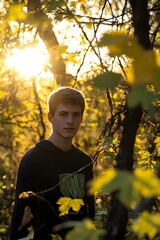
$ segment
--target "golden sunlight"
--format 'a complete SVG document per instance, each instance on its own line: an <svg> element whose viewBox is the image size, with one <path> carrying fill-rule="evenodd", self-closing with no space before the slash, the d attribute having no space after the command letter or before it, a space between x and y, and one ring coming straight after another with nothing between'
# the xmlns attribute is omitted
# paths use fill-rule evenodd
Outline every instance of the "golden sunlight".
<svg viewBox="0 0 160 240"><path fill-rule="evenodd" d="M14 69L16 71L21 75L26 78L35 77L41 74L45 69L48 64L49 60L49 58L47 52L44 51L46 50L42 48L39 46L35 47L27 46L29 47L21 48L22 49L18 48L13 49L11 55L7 58L6 62L9 67Z"/></svg>

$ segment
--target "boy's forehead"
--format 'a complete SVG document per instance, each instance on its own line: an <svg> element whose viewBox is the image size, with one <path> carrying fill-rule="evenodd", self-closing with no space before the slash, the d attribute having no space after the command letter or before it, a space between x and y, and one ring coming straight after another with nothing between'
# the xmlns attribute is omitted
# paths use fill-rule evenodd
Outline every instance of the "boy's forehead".
<svg viewBox="0 0 160 240"><path fill-rule="evenodd" d="M80 106L81 105L69 103L61 103L57 105L56 111L60 112L58 111L76 112L81 112L82 110Z"/></svg>

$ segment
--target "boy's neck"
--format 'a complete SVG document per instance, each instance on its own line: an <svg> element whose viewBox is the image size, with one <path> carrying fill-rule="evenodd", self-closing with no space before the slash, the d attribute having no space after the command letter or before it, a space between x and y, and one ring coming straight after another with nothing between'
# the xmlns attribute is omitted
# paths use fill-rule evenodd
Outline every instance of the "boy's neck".
<svg viewBox="0 0 160 240"><path fill-rule="evenodd" d="M66 139L59 137L55 137L53 133L52 133L48 139L50 141L57 147L61 149L63 151L69 151L72 147L72 139Z"/></svg>

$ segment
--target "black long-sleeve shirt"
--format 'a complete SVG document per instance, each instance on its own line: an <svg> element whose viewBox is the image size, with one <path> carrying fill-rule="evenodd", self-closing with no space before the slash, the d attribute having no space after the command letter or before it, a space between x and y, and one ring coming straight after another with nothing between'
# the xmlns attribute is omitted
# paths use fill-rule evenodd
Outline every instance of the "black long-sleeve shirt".
<svg viewBox="0 0 160 240"><path fill-rule="evenodd" d="M92 165L84 167L91 163L91 159L83 152L77 148L73 146L70 151L65 152L60 149L47 140L43 140L25 154L21 161L19 168L17 180L15 203L12 216L10 236L10 240L16 240L27 235L27 228L32 224L34 231L34 240L47 240L51 239L50 234L53 234L53 227L67 219L74 220L80 220L86 217L93 218L95 213L93 196L89 196L87 193L87 183L93 178ZM57 201L60 197L81 198L85 204L78 213L69 212L66 219L64 216L63 218L59 217L59 213ZM30 223L19 230L22 220L25 206L29 206L33 214L33 218ZM30 191L36 193L36 196L32 196L25 199L19 199L19 193Z"/></svg>

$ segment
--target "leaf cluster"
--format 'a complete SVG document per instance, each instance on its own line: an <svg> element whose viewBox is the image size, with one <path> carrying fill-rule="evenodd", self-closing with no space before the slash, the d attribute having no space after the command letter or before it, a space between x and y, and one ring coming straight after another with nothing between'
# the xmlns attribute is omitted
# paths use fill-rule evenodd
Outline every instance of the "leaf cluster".
<svg viewBox="0 0 160 240"><path fill-rule="evenodd" d="M96 191L100 191L104 193L112 193L117 192L117 194L120 200L126 207L131 208L135 208L140 202L143 197L150 197L159 195L160 193L159 187L160 181L155 175L152 170L148 170L136 169L134 173L134 174L128 171L124 170L107 169L101 176L100 176L91 183L91 188L89 192L93 194Z"/></svg>

